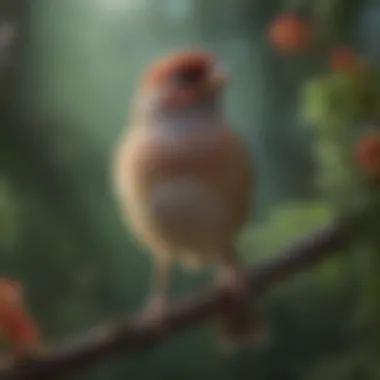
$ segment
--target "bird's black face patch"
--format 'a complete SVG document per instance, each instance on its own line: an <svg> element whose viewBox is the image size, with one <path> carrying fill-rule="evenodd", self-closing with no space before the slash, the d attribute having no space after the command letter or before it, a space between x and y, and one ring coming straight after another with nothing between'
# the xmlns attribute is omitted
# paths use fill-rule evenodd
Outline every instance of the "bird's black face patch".
<svg viewBox="0 0 380 380"><path fill-rule="evenodd" d="M173 81L178 85L184 86L188 87L189 86L197 85L203 82L207 74L207 71L205 67L198 66L195 66L191 67L185 67L180 69L175 73L173 77Z"/></svg>

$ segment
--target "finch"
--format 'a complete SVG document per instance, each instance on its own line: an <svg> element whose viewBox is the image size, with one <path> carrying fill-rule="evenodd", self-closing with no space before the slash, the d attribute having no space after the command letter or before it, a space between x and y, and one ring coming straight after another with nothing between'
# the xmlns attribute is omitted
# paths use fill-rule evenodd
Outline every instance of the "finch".
<svg viewBox="0 0 380 380"><path fill-rule="evenodd" d="M225 316L221 338L225 345L234 346L241 341L261 336L265 329L256 311L250 307L248 287L242 275L242 269L235 247L236 237L248 217L253 187L253 170L243 145L225 119L222 104L222 96L227 77L220 69L216 58L209 52L193 50L176 52L163 58L150 67L142 77L134 98L129 123L119 142L114 159L114 175L116 195L123 216L136 238L151 251L155 259L155 268L151 293L147 305L148 311L159 319L166 308L173 264L178 261L186 266L201 266L213 263L218 264L217 281L228 288L238 289L240 295L245 294L244 301Z"/></svg>

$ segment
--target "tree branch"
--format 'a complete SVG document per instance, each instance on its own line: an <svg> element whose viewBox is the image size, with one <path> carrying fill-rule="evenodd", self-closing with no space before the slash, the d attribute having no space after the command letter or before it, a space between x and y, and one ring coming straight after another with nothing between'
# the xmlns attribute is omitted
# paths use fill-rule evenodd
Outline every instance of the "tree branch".
<svg viewBox="0 0 380 380"><path fill-rule="evenodd" d="M89 331L85 336L75 338L67 343L60 346L43 356L6 371L0 372L0 380L13 380L56 379L105 358L122 353L134 353L147 348L188 327L201 322L233 306L234 302L233 294L219 288L207 293L203 292L173 306L166 314L164 320L164 328L161 334L158 334L152 323L137 317L112 326L99 327ZM337 222L326 227L295 243L287 249L279 253L275 258L248 270L246 274L252 290L256 297L277 283L321 261L334 251L342 248L349 243L345 235L345 223Z"/></svg>

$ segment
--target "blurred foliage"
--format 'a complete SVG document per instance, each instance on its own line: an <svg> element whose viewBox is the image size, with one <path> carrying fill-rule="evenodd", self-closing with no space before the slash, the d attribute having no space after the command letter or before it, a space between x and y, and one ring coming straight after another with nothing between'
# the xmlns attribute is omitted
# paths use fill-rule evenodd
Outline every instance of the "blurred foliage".
<svg viewBox="0 0 380 380"><path fill-rule="evenodd" d="M145 65L171 48L199 45L217 51L233 76L225 102L229 118L253 154L258 178L255 213L238 243L245 261L252 264L275 255L294 240L324 225L342 212L371 204L372 214L364 219L356 244L345 252L338 252L329 260L273 289L262 302L274 336L274 345L266 351L247 347L232 358L220 357L210 327L195 328L138 357L108 361L77 377L81 379L135 378L232 379L246 378L249 373L258 380L379 379L380 304L378 300L380 236L376 221L377 212L376 191L367 186L352 159L352 146L363 131L379 127L379 74L376 70L357 76L332 71L328 64L330 51L335 45L346 44L363 53L370 63L378 57L378 18L367 18L380 12L380 1L304 0L272 0L268 1L230 0L218 3L200 0L67 0L63 1L35 0L28 5L28 13L20 7L21 2L2 0L0 4L1 22L17 27L17 36L7 48L12 59L1 61L0 148L0 263L3 273L20 280L26 288L30 305L49 343L105 320L112 321L140 306L148 287L149 258L124 229L113 199L109 170L111 153L128 113L128 104L138 76ZM296 11L308 18L318 33L317 51L290 58L281 57L267 42L268 23L285 11ZM177 272L174 281L176 294L209 281L209 272L196 278Z"/></svg>
<svg viewBox="0 0 380 380"><path fill-rule="evenodd" d="M324 225L332 220L333 215L330 207L325 203L314 201L308 202L295 202L273 207L266 219L256 227L245 230L240 240L241 249L248 261L253 260L259 260L263 258L271 256L297 239ZM250 250L253 246L256 252L253 256ZM270 238L276 236L275 240Z"/></svg>
<svg viewBox="0 0 380 380"><path fill-rule="evenodd" d="M4 180L0 184L0 247L1 251L5 254L11 254L17 241L18 233L18 209L17 204L11 189L10 189L8 184Z"/></svg>
<svg viewBox="0 0 380 380"><path fill-rule="evenodd" d="M334 378L350 378L377 379L379 375L379 331L380 303L378 299L380 270L379 254L380 250L378 215L380 211L379 188L371 181L367 181L355 159L355 145L360 137L368 130L375 130L380 128L379 108L380 104L380 76L376 62L364 62L358 57L357 65L361 65L360 70L328 73L310 81L306 84L302 93L302 119L306 125L313 127L315 134L315 147L316 157L320 164L318 185L322 193L328 200L330 206L337 215L349 211L361 209L363 213L360 226L353 226L352 235L357 238L351 250L353 257L353 264L357 269L359 295L353 316L358 343L354 356L343 356L333 361L330 357L323 366L319 368L313 378L327 377L333 374ZM351 367L355 362L355 368Z"/></svg>

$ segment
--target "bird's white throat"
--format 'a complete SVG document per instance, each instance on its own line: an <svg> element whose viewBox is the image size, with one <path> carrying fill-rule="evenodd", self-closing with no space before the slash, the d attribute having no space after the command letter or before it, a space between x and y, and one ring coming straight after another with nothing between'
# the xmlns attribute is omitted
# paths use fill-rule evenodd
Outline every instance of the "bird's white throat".
<svg viewBox="0 0 380 380"><path fill-rule="evenodd" d="M159 131L172 134L175 137L187 136L195 133L199 133L203 131L207 132L213 129L219 128L223 124L221 123L222 117L222 112L216 103L209 103L207 102L203 104L197 104L191 107L181 109L176 112L169 112L165 111L160 113L156 119L156 123L155 128Z"/></svg>

